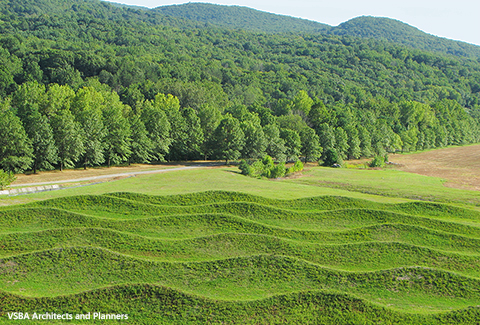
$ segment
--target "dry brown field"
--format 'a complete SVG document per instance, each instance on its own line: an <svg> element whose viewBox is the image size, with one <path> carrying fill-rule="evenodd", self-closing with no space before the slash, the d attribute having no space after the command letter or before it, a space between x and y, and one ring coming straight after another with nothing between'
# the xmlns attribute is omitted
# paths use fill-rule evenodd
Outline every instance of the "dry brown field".
<svg viewBox="0 0 480 325"><path fill-rule="evenodd" d="M394 167L399 170L429 176L439 177L446 180L444 185L448 187L463 189L476 190L480 191L480 144L458 147L452 147L410 154L394 154L389 156L389 161L399 164Z"/></svg>

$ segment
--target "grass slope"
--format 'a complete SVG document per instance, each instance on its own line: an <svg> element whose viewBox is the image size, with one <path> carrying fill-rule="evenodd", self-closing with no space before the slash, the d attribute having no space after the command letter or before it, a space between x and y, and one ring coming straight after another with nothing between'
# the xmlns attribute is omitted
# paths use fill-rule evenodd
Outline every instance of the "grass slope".
<svg viewBox="0 0 480 325"><path fill-rule="evenodd" d="M5 320L5 313L15 306L39 312L52 306L64 312L88 311L88 306L105 306L102 311L130 313L132 324L197 322L266 323L283 321L289 323L307 322L372 323L444 323L453 318L465 323L478 316L477 306L480 299L480 214L475 210L428 202L383 203L353 198L326 196L281 200L228 191L208 191L183 195L161 196L122 192L99 195L77 195L0 208L0 323ZM149 311L140 308L137 299L149 301Z"/></svg>
<svg viewBox="0 0 480 325"><path fill-rule="evenodd" d="M335 292L310 291L276 296L261 300L237 302L222 302L188 294L165 287L150 285L122 285L87 292L75 295L55 298L26 298L14 295L0 293L0 297L8 308L14 310L20 308L39 311L56 310L68 310L73 313L85 313L92 310L101 310L111 314L120 309L138 324L195 324L218 323L243 324L264 324L281 323L306 324L310 323L323 324L376 324L380 323L397 324L448 324L454 322L458 324L473 324L480 314L479 308L471 308L435 315L426 315L408 314L389 310L348 295Z"/></svg>
<svg viewBox="0 0 480 325"><path fill-rule="evenodd" d="M181 263L147 261L118 254L102 249L78 247L42 251L3 259L0 289L6 292L36 297L68 295L115 285L145 283L167 286L214 299L230 301L262 299L276 295L307 290L327 290L347 293L386 307L391 305L395 310L433 312L463 308L476 303L480 297L480 292L475 289L480 283L480 279L467 277L448 272L416 267L391 269L372 272L348 272L324 267L293 258L274 255L259 255L212 261Z"/></svg>

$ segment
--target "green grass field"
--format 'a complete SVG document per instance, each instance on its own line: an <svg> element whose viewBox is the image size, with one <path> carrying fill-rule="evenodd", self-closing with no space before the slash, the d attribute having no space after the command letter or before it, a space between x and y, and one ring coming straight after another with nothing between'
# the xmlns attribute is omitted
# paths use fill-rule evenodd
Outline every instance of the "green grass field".
<svg viewBox="0 0 480 325"><path fill-rule="evenodd" d="M479 192L446 189L435 179L421 182L422 176L391 171L371 171L310 168L305 177L272 181L241 176L232 168L190 170L144 176L72 189L1 198L0 217L0 324L10 324L8 312L84 314L90 312L129 314L129 320L24 321L29 324L74 324L97 323L150 324L476 324L480 318L480 212L476 206ZM322 183L330 179L353 186L323 187ZM421 201L409 200L417 188ZM389 175L384 183L371 179L381 179Z"/></svg>

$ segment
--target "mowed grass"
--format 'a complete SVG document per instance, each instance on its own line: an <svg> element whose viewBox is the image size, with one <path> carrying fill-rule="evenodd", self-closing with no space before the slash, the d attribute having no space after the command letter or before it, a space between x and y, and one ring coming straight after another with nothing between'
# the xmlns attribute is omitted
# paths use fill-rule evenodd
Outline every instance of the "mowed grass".
<svg viewBox="0 0 480 325"><path fill-rule="evenodd" d="M458 189L445 186L446 180L438 177L433 177L400 171L389 168L381 170L361 169L332 168L320 167L312 167L304 172L304 176L296 179L286 180L286 182L324 188L329 187L333 189L338 189L347 190L353 193L373 194L393 198L405 198L415 200L419 200L456 203L461 204L480 206L480 191Z"/></svg>
<svg viewBox="0 0 480 325"><path fill-rule="evenodd" d="M417 200L452 203L464 206L480 206L480 192L446 187L444 178L432 177L390 169L381 170L334 168L319 167L312 164L298 177L276 180L257 179L240 175L237 167L203 168L148 175L139 175L135 177L81 187L11 197L5 196L0 196L0 206L25 203L52 198L88 194L102 194L114 192L126 192L166 196L170 195L192 193L211 190L235 191L275 199L285 199L313 197L323 195L329 195L365 199L376 202L390 203L405 202L409 200Z"/></svg>
<svg viewBox="0 0 480 325"><path fill-rule="evenodd" d="M346 197L359 198L382 202L403 202L407 201L400 198L392 198L366 194L344 190L298 184L280 180L273 180L257 179L240 175L237 167L228 167L224 168L203 168L148 175L142 175L112 182L107 182L88 186L9 197L0 195L0 205L6 205L19 204L59 197L110 193L115 192L128 192L167 196L171 195L193 193L211 190L235 191L275 199L288 199L313 197L323 195L334 195Z"/></svg>

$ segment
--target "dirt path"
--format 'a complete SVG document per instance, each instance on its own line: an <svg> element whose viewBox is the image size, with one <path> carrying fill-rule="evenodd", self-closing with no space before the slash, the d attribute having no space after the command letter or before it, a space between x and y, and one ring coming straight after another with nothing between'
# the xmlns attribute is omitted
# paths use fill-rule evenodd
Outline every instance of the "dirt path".
<svg viewBox="0 0 480 325"><path fill-rule="evenodd" d="M67 170L62 172L58 171L44 172L34 175L18 175L16 180L10 187L16 187L39 186L49 184L59 184L83 182L111 179L115 179L147 174L167 172L205 167L214 167L220 165L215 162L209 162L207 163L201 163L186 165L164 165L160 166L148 165L137 165L126 167L98 168L85 170Z"/></svg>
<svg viewBox="0 0 480 325"><path fill-rule="evenodd" d="M399 154L389 156L389 161L400 164L396 169L404 171L429 176L439 177L447 180L445 186L455 188L475 190L480 191L480 144L467 146L447 148L418 153L401 155Z"/></svg>
<svg viewBox="0 0 480 325"><path fill-rule="evenodd" d="M174 171L190 169L196 168L200 168L202 166L191 166L187 167L180 167L176 168L162 169L146 171L142 171L125 173L115 174L111 174L99 176L94 176L82 178L69 179L65 180L45 182L26 183L11 185L11 187L32 186L51 184L57 184L77 182L92 181L113 178L134 176L138 175L149 174Z"/></svg>

